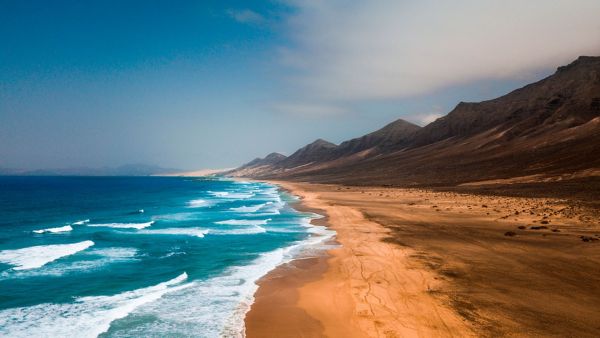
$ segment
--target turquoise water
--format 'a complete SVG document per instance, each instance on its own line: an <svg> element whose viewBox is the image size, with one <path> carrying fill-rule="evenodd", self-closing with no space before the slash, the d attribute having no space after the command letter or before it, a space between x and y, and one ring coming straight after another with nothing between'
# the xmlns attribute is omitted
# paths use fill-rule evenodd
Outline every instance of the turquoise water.
<svg viewBox="0 0 600 338"><path fill-rule="evenodd" d="M0 177L0 335L14 337L97 337L179 337L234 337L243 335L243 318L253 300L257 280L278 265L311 250L332 235L328 230L307 224L316 215L297 212L289 205L295 199L266 183L236 182L224 179L205 179L154 177Z"/></svg>

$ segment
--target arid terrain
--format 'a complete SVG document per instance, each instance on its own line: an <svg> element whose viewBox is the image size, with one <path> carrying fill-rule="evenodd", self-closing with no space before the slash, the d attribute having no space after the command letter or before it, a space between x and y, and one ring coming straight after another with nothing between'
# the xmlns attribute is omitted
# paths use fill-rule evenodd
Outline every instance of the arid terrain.
<svg viewBox="0 0 600 338"><path fill-rule="evenodd" d="M597 336L600 326L597 322L600 300L600 223L597 210L569 204L560 199L487 196L409 189L347 186L278 182L285 188L302 197L304 205L327 214L327 221L336 232L340 248L331 250L326 257L299 261L280 268L263 279L254 305L247 318L248 337L265 337L267 332L276 333L278 337L376 337L523 336L590 337Z"/></svg>

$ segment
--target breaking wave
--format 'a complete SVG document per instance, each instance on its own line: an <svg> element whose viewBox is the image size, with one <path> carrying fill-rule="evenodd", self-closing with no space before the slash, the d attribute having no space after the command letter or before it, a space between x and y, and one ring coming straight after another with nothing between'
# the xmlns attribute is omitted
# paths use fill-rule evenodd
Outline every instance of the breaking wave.
<svg viewBox="0 0 600 338"><path fill-rule="evenodd" d="M82 242L70 244L62 244L35 246L13 250L6 250L0 251L0 262L14 266L12 270L25 270L39 268L47 264L60 258L72 255L80 251L82 251L94 245L93 241L87 240Z"/></svg>

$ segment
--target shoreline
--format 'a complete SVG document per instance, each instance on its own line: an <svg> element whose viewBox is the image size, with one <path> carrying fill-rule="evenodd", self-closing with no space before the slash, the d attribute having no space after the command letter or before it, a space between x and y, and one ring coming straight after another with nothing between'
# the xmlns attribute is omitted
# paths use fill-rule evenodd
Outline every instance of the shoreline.
<svg viewBox="0 0 600 338"><path fill-rule="evenodd" d="M323 337L323 327L319 321L307 314L305 310L295 305L299 298L298 289L310 282L316 281L327 271L330 255L325 247L332 244L337 246L336 235L323 243L323 248L314 253L312 257L298 257L280 265L266 274L257 281L258 289L254 295L254 300L244 319L245 327L245 336L250 337ZM310 222L311 226L323 226L329 229L328 216L324 210L309 207L303 203L302 197L297 195L294 191L283 186L278 182L267 182L300 199L291 205L296 211L318 214L321 218L312 218Z"/></svg>
<svg viewBox="0 0 600 338"><path fill-rule="evenodd" d="M326 218L312 220L336 232L335 241L340 247L324 251L316 257L305 259L296 259L273 270L258 281L259 287L252 305L245 318L247 337L329 337L424 336L439 335L441 329L448 336L469 336L469 329L450 311L442 304L432 304L428 296L424 275L428 274L426 270L418 271L414 267L391 265L384 261L387 255L398 258L408 255L391 243L378 242L382 251L364 255L356 250L371 251L364 244L377 246L378 240L359 238L356 243L351 233L355 232L354 228L348 232L339 225L343 221L371 223L372 231L364 232L379 239L385 232L380 225L366 220L358 213L352 213L354 217L350 221L344 214L350 210L338 211L335 206L329 206L296 183L269 181L296 196L301 197L294 209L319 213ZM400 313L389 310L397 305L395 299L387 299L390 295L385 288L381 287L383 282L394 283L394 279L408 289L407 296L417 303L428 304L422 311L431 317L417 320L408 307ZM406 277L409 283L382 275L380 280L371 280L365 273L377 274L391 267Z"/></svg>
<svg viewBox="0 0 600 338"><path fill-rule="evenodd" d="M319 209L318 213L327 215L329 228L336 231L336 240L342 247L325 251L322 257L295 260L271 271L259 281L254 303L245 318L247 337L362 337L433 336L564 335L593 336L598 327L594 324L600 299L600 274L593 269L600 264L600 241L584 240L595 236L600 239L600 223L596 215L554 199L474 195L413 189L363 187L268 181L302 198L297 207Z"/></svg>

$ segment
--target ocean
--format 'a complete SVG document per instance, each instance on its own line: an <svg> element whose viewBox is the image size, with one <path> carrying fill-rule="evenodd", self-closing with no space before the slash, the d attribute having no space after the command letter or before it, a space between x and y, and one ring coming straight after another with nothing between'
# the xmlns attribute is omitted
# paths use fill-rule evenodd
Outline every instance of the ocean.
<svg viewBox="0 0 600 338"><path fill-rule="evenodd" d="M294 197L269 184L256 182L241 182L220 178L146 177L0 177L0 337L242 337L244 333L244 317L252 302L257 280L279 265L301 255L310 255L333 235L332 231L308 223L317 215L293 210Z"/></svg>

